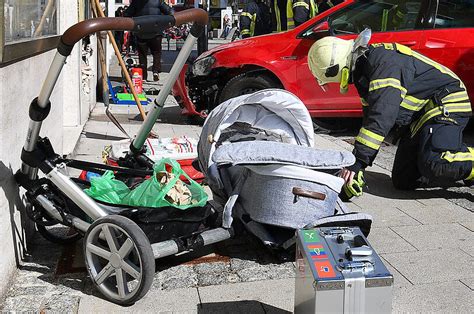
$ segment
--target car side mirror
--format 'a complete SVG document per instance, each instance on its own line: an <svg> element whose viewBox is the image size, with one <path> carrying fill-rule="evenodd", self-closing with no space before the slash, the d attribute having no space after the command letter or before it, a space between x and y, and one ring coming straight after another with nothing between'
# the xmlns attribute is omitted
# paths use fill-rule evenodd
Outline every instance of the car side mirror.
<svg viewBox="0 0 474 314"><path fill-rule="evenodd" d="M322 33L326 32L328 33L330 28L329 25L328 21L323 21L315 26L312 30L313 33Z"/></svg>
<svg viewBox="0 0 474 314"><path fill-rule="evenodd" d="M308 39L316 40L320 39L329 35L330 29L329 22L327 21L323 21L323 22L316 24L313 28L309 29L304 33L303 33L302 37Z"/></svg>

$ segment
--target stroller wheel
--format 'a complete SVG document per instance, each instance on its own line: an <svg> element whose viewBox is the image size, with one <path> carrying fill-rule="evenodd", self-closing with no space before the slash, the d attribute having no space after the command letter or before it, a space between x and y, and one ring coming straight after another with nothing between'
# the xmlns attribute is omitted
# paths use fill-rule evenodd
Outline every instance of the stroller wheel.
<svg viewBox="0 0 474 314"><path fill-rule="evenodd" d="M76 242L82 238L82 234L70 227L59 224L56 224L48 226L43 225L39 224L36 224L36 230L40 233L42 237L51 242L58 244L64 244L62 245L71 244Z"/></svg>
<svg viewBox="0 0 474 314"><path fill-rule="evenodd" d="M155 270L155 262L153 252L148 239L142 230L131 220L122 216L110 215L96 220L89 228L85 236L84 247L85 260L90 277L96 286L108 300L121 305L129 305L134 303L145 295L151 286Z"/></svg>

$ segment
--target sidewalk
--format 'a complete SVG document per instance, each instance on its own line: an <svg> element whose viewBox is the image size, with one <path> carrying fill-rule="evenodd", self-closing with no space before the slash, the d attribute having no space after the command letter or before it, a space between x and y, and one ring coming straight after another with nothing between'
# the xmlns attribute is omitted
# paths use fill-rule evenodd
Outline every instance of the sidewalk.
<svg viewBox="0 0 474 314"><path fill-rule="evenodd" d="M38 237L28 262L24 262L0 311L49 311L73 313L122 312L186 313L287 313L292 311L294 296L294 262L282 262L250 237L241 236L210 247L194 254L157 260L157 269L152 288L144 298L131 307L120 307L102 299L85 273L81 243L71 247L58 247ZM393 312L443 312L448 313L471 312L474 307L474 189L463 187L423 189L413 192L400 192L393 189L389 176L395 150L394 146L384 146L374 164L366 173L369 191L349 204L352 210L373 214L374 222L369 240L395 277ZM100 162L102 147L124 137L105 116L103 104L98 103L86 125L75 150L75 158ZM153 131L162 137L185 135L198 138L200 126L186 124L186 118L179 115L179 109L171 95ZM136 134L141 122L134 120L139 111L133 106L112 106L111 110L130 134ZM341 136L316 135L315 140L317 148L352 150L353 137Z"/></svg>

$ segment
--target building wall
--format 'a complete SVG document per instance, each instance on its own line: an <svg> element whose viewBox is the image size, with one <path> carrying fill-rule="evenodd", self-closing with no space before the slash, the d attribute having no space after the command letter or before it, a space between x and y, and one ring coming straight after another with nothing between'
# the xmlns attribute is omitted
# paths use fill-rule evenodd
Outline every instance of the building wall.
<svg viewBox="0 0 474 314"><path fill-rule="evenodd" d="M22 215L24 203L22 196L23 192L16 185L13 179L13 175L20 167L20 153L25 140L29 122L28 111L30 101L38 95L56 50L52 50L41 54L0 68L0 138L0 276L0 301L9 287L9 283L22 259L24 248L28 248L33 229L30 222ZM81 105L80 78L80 47L75 47L66 65L51 96L52 109L48 117L44 122L40 135L49 137L57 153L63 154L64 126L79 126L84 123L88 115L90 104L96 100L91 97ZM67 27L77 22L78 16L76 1L68 2L66 6L61 5L66 2L61 1L59 11L60 15L60 33L64 32ZM95 97L95 84L93 89Z"/></svg>

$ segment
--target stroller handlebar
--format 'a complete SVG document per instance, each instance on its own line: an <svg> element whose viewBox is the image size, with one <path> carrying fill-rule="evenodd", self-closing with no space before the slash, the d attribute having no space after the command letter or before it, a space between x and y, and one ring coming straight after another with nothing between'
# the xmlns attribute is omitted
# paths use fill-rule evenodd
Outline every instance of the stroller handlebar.
<svg viewBox="0 0 474 314"><path fill-rule="evenodd" d="M204 26L208 24L208 15L206 11L202 9L194 8L190 9L188 9L178 12L177 11L174 15L176 22L176 26L180 26L180 25L192 22L194 22L200 26Z"/></svg>
<svg viewBox="0 0 474 314"><path fill-rule="evenodd" d="M69 55L74 45L85 36L101 31L123 30L128 31L133 31L137 33L159 33L173 26L179 26L183 24L194 22L196 32L191 33L199 33L208 22L208 16L207 12L201 9L194 8L178 12L173 15L154 15L135 17L134 18L122 17L113 18L109 17L102 17L86 20L78 23L70 27L66 31L61 37L60 44L58 48L59 52L65 56Z"/></svg>

